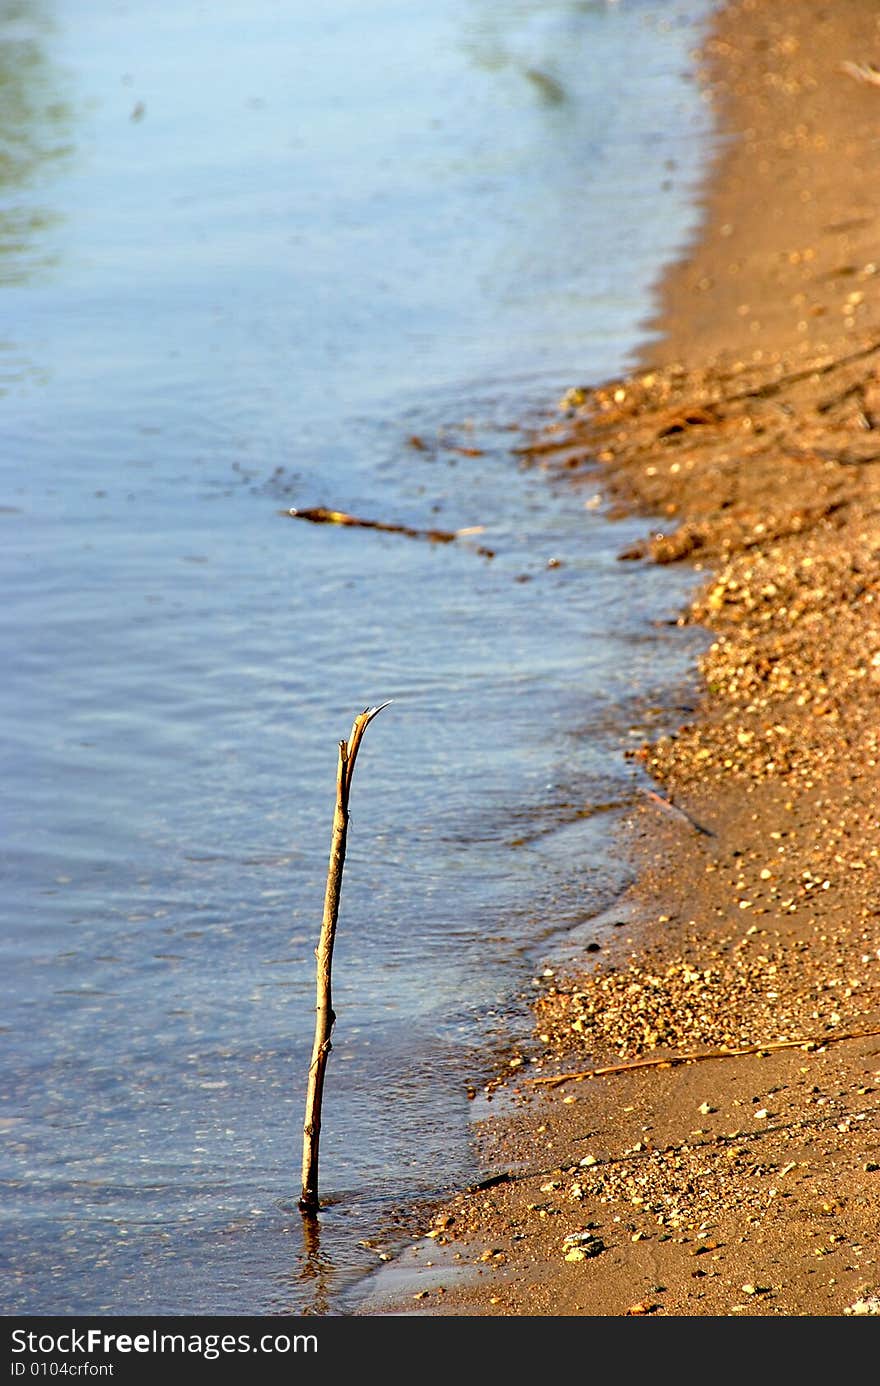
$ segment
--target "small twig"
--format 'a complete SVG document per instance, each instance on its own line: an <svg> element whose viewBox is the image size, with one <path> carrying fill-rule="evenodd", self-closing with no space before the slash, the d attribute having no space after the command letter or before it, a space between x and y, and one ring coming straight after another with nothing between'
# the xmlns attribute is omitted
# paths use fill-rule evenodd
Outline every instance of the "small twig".
<svg viewBox="0 0 880 1386"><path fill-rule="evenodd" d="M724 397L724 402L728 403L751 398L764 398L778 393L789 385L817 376L823 376L854 362L864 359L880 349L880 339L856 351L788 374L750 389Z"/></svg>
<svg viewBox="0 0 880 1386"><path fill-rule="evenodd" d="M806 1118L765 1126L761 1129L719 1133L700 1139L691 1138L683 1142L608 1155L595 1161L589 1168L591 1174L613 1166L645 1162L653 1157L675 1155L741 1143L756 1143L773 1136L807 1130L820 1131L839 1121L839 1114L831 1113L825 1116ZM582 1165L556 1164L502 1171L468 1187L467 1193L480 1193L505 1183L519 1184L532 1179L565 1173L583 1175ZM793 1161L779 1172L780 1179L799 1166ZM874 1108L852 1114L858 1119L876 1115ZM593 1133L587 1135L572 1137L576 1141L588 1140Z"/></svg>
<svg viewBox="0 0 880 1386"><path fill-rule="evenodd" d="M642 791L653 801L682 818L700 834L715 837L714 833L691 817L686 811L671 801L652 790L646 788Z"/></svg>
<svg viewBox="0 0 880 1386"><path fill-rule="evenodd" d="M858 63L847 60L840 62L841 71L859 81L880 86L880 69L869 63Z"/></svg>
<svg viewBox="0 0 880 1386"><path fill-rule="evenodd" d="M707 1060L738 1057L794 1048L815 1049L834 1043L880 1035L880 1027L858 1031L854 1031L815 1038L773 1041L745 1046L734 1049L722 1048L715 1050L641 1059L553 1076L532 1078L528 1081L550 1087L557 1086L569 1081L582 1081L590 1078L646 1068L664 1068Z"/></svg>

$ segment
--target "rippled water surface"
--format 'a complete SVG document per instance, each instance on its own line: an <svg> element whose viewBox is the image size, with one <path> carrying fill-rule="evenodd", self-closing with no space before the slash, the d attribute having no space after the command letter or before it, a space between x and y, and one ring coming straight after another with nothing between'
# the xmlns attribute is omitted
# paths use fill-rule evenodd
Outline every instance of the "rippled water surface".
<svg viewBox="0 0 880 1386"><path fill-rule="evenodd" d="M670 625L685 582L615 561L641 524L608 522L591 495L523 465L516 450L566 388L620 371L639 341L653 282L695 227L689 200L708 134L708 117L685 71L707 4L492 0L158 3L27 0L0 6L0 331L2 728L3 1258L2 1310L8 1313L335 1314L376 1259L391 1215L472 1177L468 1096L513 1024L542 948L603 911L623 882L608 836L637 793L622 749L686 667L685 635ZM314 1024L314 960L330 837L337 745L362 707L393 699L368 730L358 759L334 972L336 1027L324 1101L320 1188L329 1203L307 1243L297 1207L306 1073ZM444 544L377 530L307 524L279 512L320 505L411 528L475 531Z"/></svg>

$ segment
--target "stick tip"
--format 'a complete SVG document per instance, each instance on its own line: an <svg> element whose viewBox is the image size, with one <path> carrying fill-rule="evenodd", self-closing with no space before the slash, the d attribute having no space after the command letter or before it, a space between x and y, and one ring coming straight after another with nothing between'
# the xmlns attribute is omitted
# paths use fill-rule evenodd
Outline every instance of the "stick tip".
<svg viewBox="0 0 880 1386"><path fill-rule="evenodd" d="M395 700L390 699L380 704L364 709L362 716L370 720Z"/></svg>

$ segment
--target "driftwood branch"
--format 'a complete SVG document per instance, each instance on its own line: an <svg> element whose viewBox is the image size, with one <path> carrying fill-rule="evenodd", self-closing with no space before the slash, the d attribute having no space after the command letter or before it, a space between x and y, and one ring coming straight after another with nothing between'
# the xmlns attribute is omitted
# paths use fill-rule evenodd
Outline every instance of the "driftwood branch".
<svg viewBox="0 0 880 1386"><path fill-rule="evenodd" d="M452 531L437 529L420 529L397 523L385 522L358 517L344 512L323 507L312 508L289 508L278 511L281 516L305 520L317 524L327 524L371 529L400 534L414 538L424 538L436 543L449 543L459 538L483 532L484 526L474 526Z"/></svg>
<svg viewBox="0 0 880 1386"><path fill-rule="evenodd" d="M571 1081L579 1082L590 1078L647 1068L665 1068L712 1059L730 1058L796 1048L810 1050L822 1048L830 1044L880 1035L880 1027L813 1038L773 1041L732 1048L721 1048L714 1050L648 1058L545 1077L537 1077L530 1080L533 1084L541 1084L549 1087L558 1086Z"/></svg>
<svg viewBox="0 0 880 1386"><path fill-rule="evenodd" d="M318 1166L322 1100L326 1065L331 1047L331 1034L336 1017L332 1007L331 972L347 837L349 796L356 757L365 731L370 722L388 703L366 709L356 717L348 741L340 741L337 769L336 798L321 931L317 949L316 1020L313 1046L308 1078L303 1143L302 1172L302 1190L298 1207L304 1213L315 1214L319 1209L318 1187Z"/></svg>

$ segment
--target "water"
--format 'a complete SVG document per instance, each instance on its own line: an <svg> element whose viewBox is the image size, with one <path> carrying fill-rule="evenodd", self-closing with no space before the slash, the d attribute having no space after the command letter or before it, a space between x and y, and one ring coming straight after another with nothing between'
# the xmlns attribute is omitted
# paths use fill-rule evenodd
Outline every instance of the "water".
<svg viewBox="0 0 880 1386"><path fill-rule="evenodd" d="M203 4L25 0L0 6L0 343L3 812L3 1313L344 1313L401 1211L472 1178L469 1095L518 1021L536 957L607 907L625 878L608 836L639 792L621 752L688 667L686 636L669 625L687 581L614 561L642 524L609 522L586 492L523 465L516 449L566 388L620 371L642 339L652 283L695 228L691 196L710 129L696 89L682 77L707 3L437 0L432 4L226 0ZM317 943L332 816L337 745L362 707L394 699L368 729L357 765L333 980L338 1018L326 1087L319 1184L328 1204L308 1242L296 1205ZM415 529L479 530L447 545L374 530L311 525L278 512L321 504Z"/></svg>

